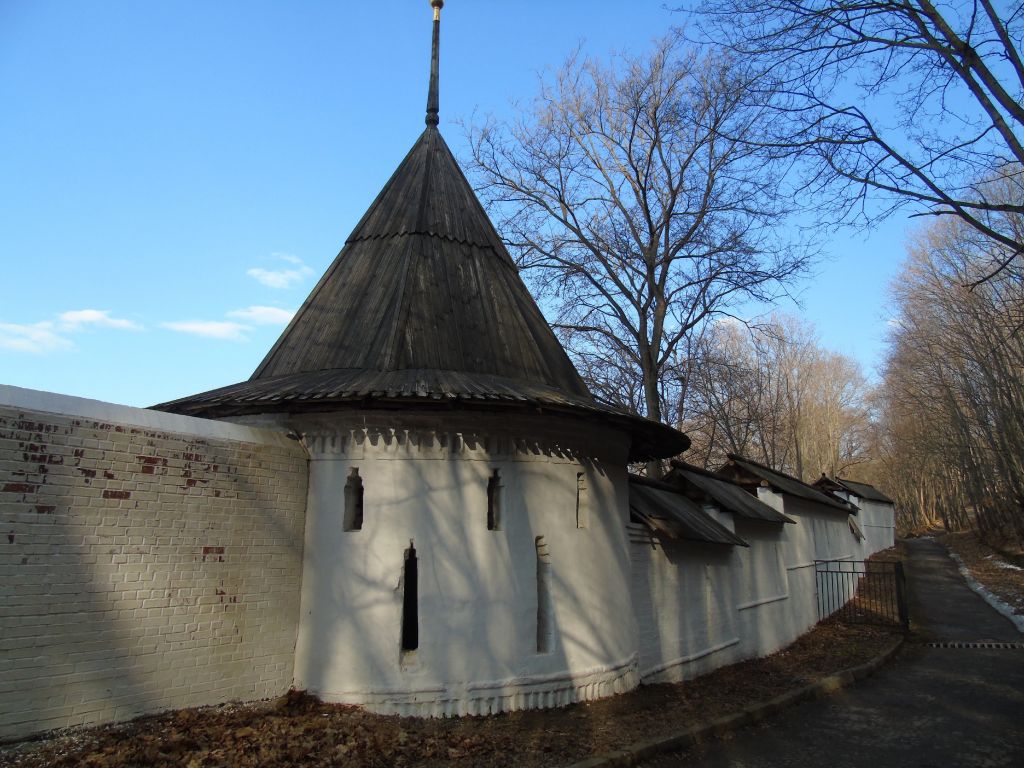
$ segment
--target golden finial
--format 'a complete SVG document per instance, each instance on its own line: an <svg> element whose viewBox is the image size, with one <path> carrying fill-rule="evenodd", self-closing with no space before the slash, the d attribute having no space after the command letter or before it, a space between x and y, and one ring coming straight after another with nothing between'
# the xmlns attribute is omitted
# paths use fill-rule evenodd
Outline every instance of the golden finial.
<svg viewBox="0 0 1024 768"><path fill-rule="evenodd" d="M440 12L444 5L444 0L431 0L431 5L434 10L434 21L440 21Z"/></svg>

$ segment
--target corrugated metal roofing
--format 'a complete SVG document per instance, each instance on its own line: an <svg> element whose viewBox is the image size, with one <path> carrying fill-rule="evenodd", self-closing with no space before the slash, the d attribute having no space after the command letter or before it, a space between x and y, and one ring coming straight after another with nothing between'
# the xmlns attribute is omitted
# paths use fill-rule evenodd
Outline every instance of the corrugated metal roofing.
<svg viewBox="0 0 1024 768"><path fill-rule="evenodd" d="M700 491L725 510L749 519L781 523L796 523L792 519L761 501L755 496L740 486L722 477L717 477L698 468L673 459L673 467L665 479L671 482L677 480Z"/></svg>
<svg viewBox="0 0 1024 768"><path fill-rule="evenodd" d="M696 503L667 485L636 476L629 476L629 502L631 512L654 531L662 533L670 538L733 546L749 546L746 542L706 514Z"/></svg>
<svg viewBox="0 0 1024 768"><path fill-rule="evenodd" d="M895 503L892 499L872 485L866 483L858 482L842 478L837 478L836 481L852 493L862 499L891 504Z"/></svg>
<svg viewBox="0 0 1024 768"><path fill-rule="evenodd" d="M824 493L801 481L784 473L772 469L736 454L727 454L731 464L750 475L764 481L776 491L817 503L848 513L853 513L857 512L857 507L828 494ZM718 471L728 477L730 467L727 465Z"/></svg>

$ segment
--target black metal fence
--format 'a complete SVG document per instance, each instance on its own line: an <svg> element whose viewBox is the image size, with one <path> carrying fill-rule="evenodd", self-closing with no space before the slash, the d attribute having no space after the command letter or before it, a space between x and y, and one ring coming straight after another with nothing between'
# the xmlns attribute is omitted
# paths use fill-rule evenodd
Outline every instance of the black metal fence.
<svg viewBox="0 0 1024 768"><path fill-rule="evenodd" d="M907 606L905 577L902 562L887 562L836 560L815 560L819 620L830 618L847 623L901 626L905 631L909 629L909 616Z"/></svg>

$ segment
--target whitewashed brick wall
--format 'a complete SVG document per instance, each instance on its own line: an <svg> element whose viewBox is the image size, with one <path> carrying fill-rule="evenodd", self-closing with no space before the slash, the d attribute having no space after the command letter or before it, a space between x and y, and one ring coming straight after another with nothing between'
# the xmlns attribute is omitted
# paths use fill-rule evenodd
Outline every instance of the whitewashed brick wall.
<svg viewBox="0 0 1024 768"><path fill-rule="evenodd" d="M282 693L291 685L300 591L308 457L298 444L277 433L4 387L0 391L0 740L60 727L122 719L171 708L268 697Z"/></svg>
<svg viewBox="0 0 1024 768"><path fill-rule="evenodd" d="M850 529L845 514L763 489L758 498L796 521L793 525L734 519L731 513L716 513L716 518L750 544L749 548L666 542L637 525L630 525L631 591L638 627L641 680L648 683L685 680L742 659L763 656L782 648L813 627L817 620L817 593L814 559L849 559L859 546Z"/></svg>

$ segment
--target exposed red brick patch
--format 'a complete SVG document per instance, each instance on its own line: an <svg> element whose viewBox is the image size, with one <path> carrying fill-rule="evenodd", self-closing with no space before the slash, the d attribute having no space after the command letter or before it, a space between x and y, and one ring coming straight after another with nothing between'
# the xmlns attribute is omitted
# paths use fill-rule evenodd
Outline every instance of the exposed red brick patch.
<svg viewBox="0 0 1024 768"><path fill-rule="evenodd" d="M103 498L108 499L128 499L131 495L131 491L117 490L108 490L103 490Z"/></svg>
<svg viewBox="0 0 1024 768"><path fill-rule="evenodd" d="M47 432L51 432L54 426L40 422L34 422L23 419L15 422L13 426L15 429L38 433Z"/></svg>
<svg viewBox="0 0 1024 768"><path fill-rule="evenodd" d="M153 475L155 472L155 467L151 465L145 465L141 467L141 473L144 474Z"/></svg>
<svg viewBox="0 0 1024 768"><path fill-rule="evenodd" d="M34 493L38 490L38 486L30 483L17 483L6 483L0 492L21 493Z"/></svg>
<svg viewBox="0 0 1024 768"><path fill-rule="evenodd" d="M203 546L202 551L203 561L205 562L207 557L216 557L216 561L220 562L224 562L224 558L225 546Z"/></svg>
<svg viewBox="0 0 1024 768"><path fill-rule="evenodd" d="M111 480L116 479L116 477L114 473L108 470L105 470L103 474L105 479Z"/></svg>
<svg viewBox="0 0 1024 768"><path fill-rule="evenodd" d="M56 509L56 505L35 505L35 512L38 514L48 514L53 513Z"/></svg>
<svg viewBox="0 0 1024 768"><path fill-rule="evenodd" d="M95 478L97 473L95 469L83 468L80 467L76 469L84 476L88 478Z"/></svg>
<svg viewBox="0 0 1024 768"><path fill-rule="evenodd" d="M144 465L159 465L166 466L168 462L166 458L162 458L160 457L139 455L141 456L137 456L137 460Z"/></svg>

